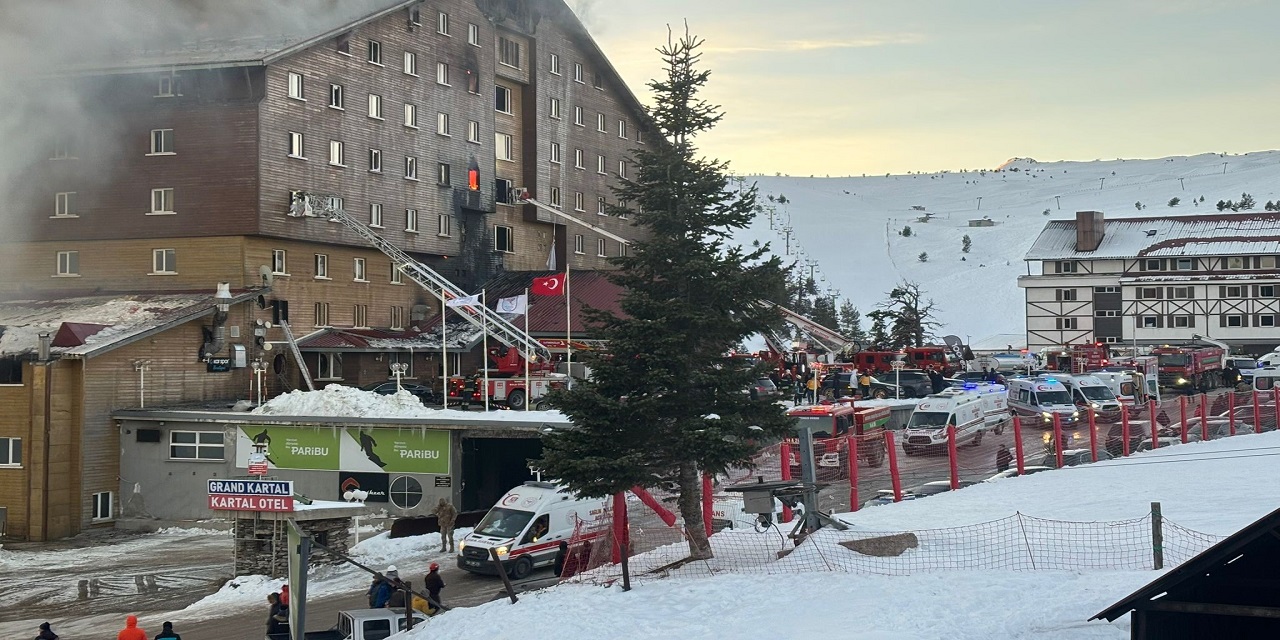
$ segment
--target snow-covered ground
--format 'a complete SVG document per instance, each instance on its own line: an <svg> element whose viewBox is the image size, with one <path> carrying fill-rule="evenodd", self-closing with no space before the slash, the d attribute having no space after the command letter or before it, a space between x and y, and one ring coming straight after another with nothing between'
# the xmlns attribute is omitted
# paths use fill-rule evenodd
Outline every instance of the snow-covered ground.
<svg viewBox="0 0 1280 640"><path fill-rule="evenodd" d="M290 416L315 416L440 419L499 421L530 421L562 423L568 420L560 411L463 411L425 406L417 397L405 391L387 395L335 384L316 391L295 390L275 397L252 411L256 414Z"/></svg>
<svg viewBox="0 0 1280 640"><path fill-rule="evenodd" d="M1024 296L1015 279L1028 272L1023 256L1048 220L1070 218L1079 210L1097 210L1112 218L1215 213L1217 200L1238 200L1244 191L1256 198L1258 210L1280 194L1280 151L1264 151L1240 155L1206 154L1145 160L1116 160L1085 162L1041 162L1016 158L999 170L838 178L745 176L759 184L761 204L770 205L765 195L785 196L789 204L775 205L771 230L769 214L760 215L739 241L768 240L778 255L788 254L784 229L791 229L789 259L816 259L820 290L832 287L862 310L864 316L886 297L888 290L903 279L918 282L938 305L939 334L970 335L972 343L1001 334L1025 334ZM969 220L989 217L994 227L968 227ZM969 235L973 245L968 255L961 252L962 236ZM1003 336L992 343L1002 350L1010 340ZM905 225L912 228L909 238L899 235ZM1167 204L1174 197L1181 199L1175 207ZM927 252L927 263L917 258Z"/></svg>
<svg viewBox="0 0 1280 640"><path fill-rule="evenodd" d="M877 639L1036 638L1127 638L1128 617L1113 624L1086 620L1161 574L1150 570L927 570L900 576L873 575L858 570L856 561L835 571L671 578L640 583L632 591L573 584L523 596L516 605L500 601L439 616L409 638L497 639L565 636L604 639L757 637L794 638L839 635ZM971 525L1005 518L1019 511L1040 518L1077 521L1114 521L1141 518L1157 500L1169 522L1217 536L1227 535L1280 506L1280 433L1273 432L1168 448L1123 459L982 484L922 500L871 508L839 516L860 532L933 530ZM923 546L900 555L902 563L931 552ZM686 564L684 576L709 575ZM1067 541L1066 553L1089 543Z"/></svg>

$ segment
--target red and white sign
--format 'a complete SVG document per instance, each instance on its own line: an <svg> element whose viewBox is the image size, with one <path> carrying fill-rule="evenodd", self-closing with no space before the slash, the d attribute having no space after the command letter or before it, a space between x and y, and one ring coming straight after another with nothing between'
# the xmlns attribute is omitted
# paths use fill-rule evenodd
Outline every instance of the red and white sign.
<svg viewBox="0 0 1280 640"><path fill-rule="evenodd" d="M266 462L258 463L251 463L248 466L248 475L255 476L265 476L268 472L268 465Z"/></svg>
<svg viewBox="0 0 1280 640"><path fill-rule="evenodd" d="M282 512L294 512L294 501L292 497L256 495L210 494L208 502L209 509L215 510Z"/></svg>

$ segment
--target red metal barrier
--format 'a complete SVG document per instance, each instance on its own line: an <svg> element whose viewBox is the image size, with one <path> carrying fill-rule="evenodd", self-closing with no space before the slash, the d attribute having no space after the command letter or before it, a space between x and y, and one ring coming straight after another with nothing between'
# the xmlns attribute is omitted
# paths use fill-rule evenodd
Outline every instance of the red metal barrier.
<svg viewBox="0 0 1280 640"><path fill-rule="evenodd" d="M783 442L779 447L781 460L780 469L780 476L781 480L787 481L791 480L791 447L789 443ZM793 513L792 508L784 504L782 511L782 522L789 523L793 520Z"/></svg>
<svg viewBox="0 0 1280 640"><path fill-rule="evenodd" d="M1187 406L1187 400L1185 395L1179 396L1179 406L1181 422L1180 435L1181 442L1184 444L1188 442Z"/></svg>
<svg viewBox="0 0 1280 640"><path fill-rule="evenodd" d="M1056 458L1056 468L1061 468L1064 466L1063 449L1062 441L1063 437L1060 414L1054 412L1052 416L1054 446Z"/></svg>
<svg viewBox="0 0 1280 640"><path fill-rule="evenodd" d="M1158 425L1156 417L1157 402L1152 398L1148 403L1150 426L1150 430L1152 442L1151 447L1152 450L1158 449L1159 445L1158 436Z"/></svg>
<svg viewBox="0 0 1280 640"><path fill-rule="evenodd" d="M902 491L901 482L898 465L897 453L893 431L885 431L886 444L894 498L894 502L900 502L902 499Z"/></svg>
<svg viewBox="0 0 1280 640"><path fill-rule="evenodd" d="M957 450L955 425L947 425L947 432L951 490L959 490L958 454Z"/></svg>
<svg viewBox="0 0 1280 640"><path fill-rule="evenodd" d="M1025 474L1025 467L1021 423L1020 416L1013 415L1013 432L1015 440L1015 452L1017 469L1017 473L1020 477Z"/></svg>
<svg viewBox="0 0 1280 640"><path fill-rule="evenodd" d="M1126 410L1121 412L1122 440L1122 456L1127 457L1130 455L1130 439L1131 435L1129 422L1128 411Z"/></svg>
<svg viewBox="0 0 1280 640"><path fill-rule="evenodd" d="M663 521L669 527L674 527L676 523L676 516L669 510L659 502L645 489L639 486L635 486L630 491L639 498L641 502L654 511Z"/></svg>
<svg viewBox="0 0 1280 640"><path fill-rule="evenodd" d="M848 453L848 473L850 485L850 510L855 511L859 510L858 487L859 480L858 475L859 470L858 453L859 449L858 442L854 436L846 436L846 442Z"/></svg>
<svg viewBox="0 0 1280 640"><path fill-rule="evenodd" d="M1201 431L1201 437L1204 442L1210 439L1207 418L1207 395L1202 393L1200 396L1199 407L1199 412Z"/></svg>
<svg viewBox="0 0 1280 640"><path fill-rule="evenodd" d="M1234 390L1228 392L1227 396L1228 398L1228 411L1229 435L1233 436L1236 435L1234 420L1234 414L1235 404L1234 397L1235 395Z"/></svg>
<svg viewBox="0 0 1280 640"><path fill-rule="evenodd" d="M623 546L629 544L628 535L627 510L625 493L620 492L613 495L612 509L613 541L611 557L614 564L621 562L621 550Z"/></svg>
<svg viewBox="0 0 1280 640"><path fill-rule="evenodd" d="M1252 391L1252 401L1255 433L1261 433L1263 429L1261 420L1260 407L1260 398L1257 390L1256 389ZM1278 420L1280 420L1280 416L1278 416Z"/></svg>
<svg viewBox="0 0 1280 640"><path fill-rule="evenodd" d="M1098 448L1096 422L1096 417L1094 408L1090 405L1088 408L1088 420L1091 455L1092 462L1098 461Z"/></svg>
<svg viewBox="0 0 1280 640"><path fill-rule="evenodd" d="M1277 422L1276 429L1280 429L1280 387L1272 388L1273 402L1273 406L1275 413L1275 419Z"/></svg>
<svg viewBox="0 0 1280 640"><path fill-rule="evenodd" d="M713 484L710 474L704 473L702 477L702 509L704 521L704 528L708 537L712 536L713 496Z"/></svg>

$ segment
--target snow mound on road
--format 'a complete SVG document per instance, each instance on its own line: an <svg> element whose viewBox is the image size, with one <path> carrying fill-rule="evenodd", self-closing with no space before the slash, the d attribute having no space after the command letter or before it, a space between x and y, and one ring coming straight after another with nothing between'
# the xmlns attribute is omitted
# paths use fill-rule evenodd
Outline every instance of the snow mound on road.
<svg viewBox="0 0 1280 640"><path fill-rule="evenodd" d="M569 421L560 411L463 411L427 407L415 396L406 391L385 395L341 385L330 385L318 391L295 390L276 397L251 412L260 415L429 419L471 420L476 421L535 421L563 423Z"/></svg>

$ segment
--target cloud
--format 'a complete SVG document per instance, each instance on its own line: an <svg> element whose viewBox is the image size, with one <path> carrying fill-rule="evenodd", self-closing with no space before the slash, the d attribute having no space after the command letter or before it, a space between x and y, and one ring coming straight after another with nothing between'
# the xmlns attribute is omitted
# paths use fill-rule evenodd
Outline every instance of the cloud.
<svg viewBox="0 0 1280 640"><path fill-rule="evenodd" d="M708 46L703 50L709 53L771 53L804 52L837 49L847 49L916 44L926 41L921 34L903 33L905 34L880 34L848 39L832 40L784 40L770 41L762 39L750 44L734 45Z"/></svg>

